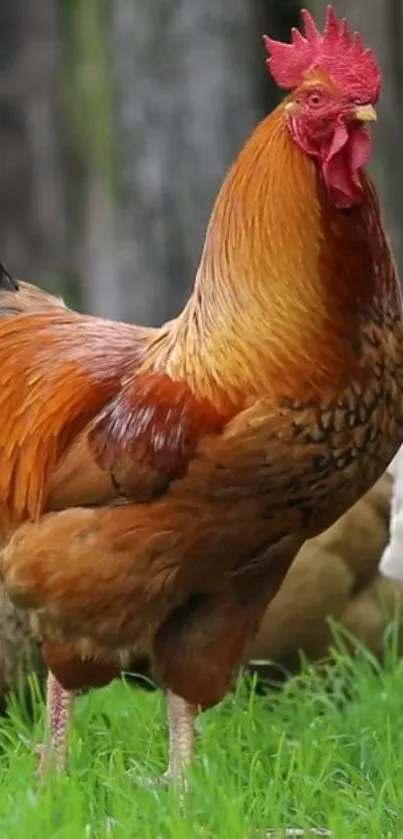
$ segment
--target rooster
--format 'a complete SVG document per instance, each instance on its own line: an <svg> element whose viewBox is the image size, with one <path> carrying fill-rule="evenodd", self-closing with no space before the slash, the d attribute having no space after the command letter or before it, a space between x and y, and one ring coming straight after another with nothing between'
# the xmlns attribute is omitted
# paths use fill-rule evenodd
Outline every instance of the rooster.
<svg viewBox="0 0 403 839"><path fill-rule="evenodd" d="M403 326L400 290L374 187L364 168L372 149L366 123L373 120L382 80L375 57L328 6L323 35L307 11L302 12L306 34L293 31L291 45L265 38L269 69L276 83L290 92L276 110L258 125L226 177L212 212L192 294L181 315L158 329L144 329L60 311L24 315L0 324L0 508L7 544L3 554L2 575L12 601L33 613L54 671L49 710L55 750L63 740L62 688L69 688L69 661L110 666L132 654L148 653L167 693L170 740L169 777L181 777L191 758L195 714L218 703L226 694L265 613L303 542L329 526L378 480L403 440Z"/></svg>

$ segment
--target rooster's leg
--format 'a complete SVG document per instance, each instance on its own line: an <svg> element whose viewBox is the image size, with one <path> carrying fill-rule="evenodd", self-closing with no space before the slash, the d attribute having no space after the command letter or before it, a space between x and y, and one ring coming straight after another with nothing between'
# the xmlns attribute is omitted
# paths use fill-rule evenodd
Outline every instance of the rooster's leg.
<svg viewBox="0 0 403 839"><path fill-rule="evenodd" d="M57 772L64 771L66 763L66 758L68 734L69 712L72 699L72 694L64 689L57 680L51 671L49 671L47 682L47 701L46 705L47 713L47 728L48 736L50 741L49 748L45 745L39 745L38 750L40 755L39 776L42 777L48 768L55 768Z"/></svg>
<svg viewBox="0 0 403 839"><path fill-rule="evenodd" d="M190 764L192 760L194 739L195 732L194 723L198 710L196 706L192 705L170 691L167 691L167 705L169 732L169 761L168 768L164 774L163 778L168 781L177 780L183 785L185 784L184 771Z"/></svg>

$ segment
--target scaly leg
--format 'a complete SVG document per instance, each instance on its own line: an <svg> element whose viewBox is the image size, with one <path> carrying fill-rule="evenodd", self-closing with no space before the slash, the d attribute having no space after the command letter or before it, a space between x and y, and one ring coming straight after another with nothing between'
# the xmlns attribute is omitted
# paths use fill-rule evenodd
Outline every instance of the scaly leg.
<svg viewBox="0 0 403 839"><path fill-rule="evenodd" d="M182 786L186 787L186 781L184 777L184 771L191 764L193 753L194 738L195 734L194 724L195 718L198 712L198 708L168 690L167 693L167 705L169 732L169 765L162 778L168 781L178 780Z"/></svg>
<svg viewBox="0 0 403 839"><path fill-rule="evenodd" d="M47 699L46 703L47 719L47 734L50 740L49 748L45 745L38 746L38 751L40 755L40 762L38 771L39 777L43 777L48 768L55 768L57 772L65 771L68 735L69 712L72 699L72 694L64 689L59 683L51 671L49 671L47 682Z"/></svg>

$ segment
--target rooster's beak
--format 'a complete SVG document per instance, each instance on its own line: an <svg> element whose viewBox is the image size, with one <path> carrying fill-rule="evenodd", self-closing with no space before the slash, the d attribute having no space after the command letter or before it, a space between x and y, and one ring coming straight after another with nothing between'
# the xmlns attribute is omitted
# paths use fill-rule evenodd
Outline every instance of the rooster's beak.
<svg viewBox="0 0 403 839"><path fill-rule="evenodd" d="M377 120L377 116L376 112L374 108L370 103L365 105L360 105L355 108L353 112L353 116L357 121L364 122L371 122Z"/></svg>

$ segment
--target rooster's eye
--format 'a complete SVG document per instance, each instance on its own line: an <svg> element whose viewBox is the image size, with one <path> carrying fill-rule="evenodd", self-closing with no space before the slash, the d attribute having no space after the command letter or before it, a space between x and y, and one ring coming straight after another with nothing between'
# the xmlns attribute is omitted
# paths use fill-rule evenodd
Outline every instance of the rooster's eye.
<svg viewBox="0 0 403 839"><path fill-rule="evenodd" d="M323 96L320 92L316 91L312 91L308 94L307 99L309 106L316 107L318 107L322 105L324 101L324 97Z"/></svg>

